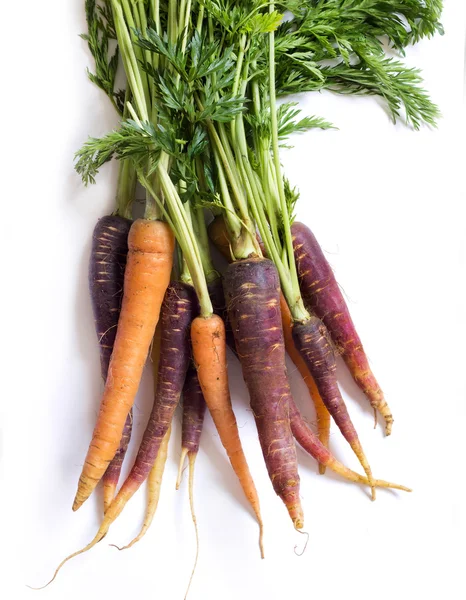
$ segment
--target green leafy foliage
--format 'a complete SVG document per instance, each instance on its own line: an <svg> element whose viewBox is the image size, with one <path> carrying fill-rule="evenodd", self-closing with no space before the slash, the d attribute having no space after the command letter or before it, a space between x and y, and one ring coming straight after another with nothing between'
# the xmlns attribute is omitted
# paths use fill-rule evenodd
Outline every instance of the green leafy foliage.
<svg viewBox="0 0 466 600"><path fill-rule="evenodd" d="M336 128L332 124L322 118L314 116L308 116L298 120L296 120L301 111L297 107L297 102L288 102L280 105L277 112L278 128L278 133L279 139L286 140L292 133L303 132L313 128L326 129Z"/></svg>
<svg viewBox="0 0 466 600"><path fill-rule="evenodd" d="M116 39L110 0L105 0L103 4L97 4L95 0L85 0L85 7L88 30L87 34L82 34L81 38L87 41L88 47L95 62L95 73L87 70L88 77L92 82L105 92L119 113L123 114L125 90L115 90L115 81L119 58L119 50L114 42L114 51L110 50L111 43Z"/></svg>
<svg viewBox="0 0 466 600"><path fill-rule="evenodd" d="M422 80L418 70L405 67L400 61L385 55L383 43L384 38L402 55L406 45L444 31L439 21L442 5L441 0L312 0L302 3L297 0L285 0L282 6L293 13L293 18L279 26L276 37L276 55L277 59L276 80L277 92L282 95L327 89L341 93L376 94L384 98L393 119L403 118L416 129L424 122L433 126L439 116L439 111L422 88Z"/></svg>
<svg viewBox="0 0 466 600"><path fill-rule="evenodd" d="M143 66L153 81L161 112L167 120L178 122L183 119L192 124L208 120L226 123L234 119L236 115L244 110L245 98L232 94L231 87L235 73L235 64L232 47L228 47L220 51L218 42L208 42L206 38L195 31L187 44L186 52L182 50L181 39L175 43L170 42L167 35L161 38L151 26L143 37L140 31L136 32L139 45L150 52L163 57L171 68L155 69L151 64Z"/></svg>
<svg viewBox="0 0 466 600"><path fill-rule="evenodd" d="M114 157L121 159L131 159L136 167L149 164L152 170L157 163L161 150L167 142L162 131L157 131L152 123L138 123L132 120L127 120L122 123L119 129L111 132L100 138L90 137L80 150L76 152L75 157L76 161L75 168L85 184L95 183L95 177L103 165ZM168 138L170 148L171 138Z"/></svg>

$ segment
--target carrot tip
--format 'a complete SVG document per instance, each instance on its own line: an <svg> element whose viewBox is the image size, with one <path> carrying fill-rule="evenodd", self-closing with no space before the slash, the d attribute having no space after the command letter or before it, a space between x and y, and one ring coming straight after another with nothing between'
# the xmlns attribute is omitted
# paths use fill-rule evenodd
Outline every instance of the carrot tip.
<svg viewBox="0 0 466 600"><path fill-rule="evenodd" d="M391 434L392 430L393 420L389 421L386 421L385 435L388 436Z"/></svg>
<svg viewBox="0 0 466 600"><path fill-rule="evenodd" d="M261 558L262 559L264 559L265 558L263 541L263 524L261 519L259 522L260 531L259 542L259 543Z"/></svg>
<svg viewBox="0 0 466 600"><path fill-rule="evenodd" d="M178 490L180 486L183 473L184 469L183 470L185 460L188 453L188 448L184 447L183 446L181 454L176 483L176 490Z"/></svg>
<svg viewBox="0 0 466 600"><path fill-rule="evenodd" d="M78 493L77 493L74 499L72 507L72 511L74 512L80 508L84 501L78 498Z"/></svg>
<svg viewBox="0 0 466 600"><path fill-rule="evenodd" d="M127 546L119 547L118 545L114 544L109 544L110 547L113 547L119 550L120 551L125 549L129 547Z"/></svg>
<svg viewBox="0 0 466 600"><path fill-rule="evenodd" d="M326 471L326 466L324 464L320 463L319 464L319 474L324 475Z"/></svg>
<svg viewBox="0 0 466 600"><path fill-rule="evenodd" d="M303 549L299 552L297 552L297 545L294 546L294 553L298 556L302 556L304 553L307 547L309 541L309 537L310 537L308 532L302 531L295 525L295 528L297 532L303 535L307 536Z"/></svg>

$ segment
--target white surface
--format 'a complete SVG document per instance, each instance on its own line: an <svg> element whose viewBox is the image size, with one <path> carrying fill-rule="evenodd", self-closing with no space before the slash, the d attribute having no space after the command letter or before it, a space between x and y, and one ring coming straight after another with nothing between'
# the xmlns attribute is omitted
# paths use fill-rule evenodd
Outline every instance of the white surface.
<svg viewBox="0 0 466 600"><path fill-rule="evenodd" d="M311 597L372 599L438 597L454 600L464 596L464 482L465 355L464 114L463 98L464 4L447 0L443 19L447 34L408 50L406 62L423 68L427 88L445 115L436 131L413 132L400 125L394 127L375 98L344 98L324 93L304 97L304 112L327 117L341 128L337 132L312 132L295 139L295 149L282 155L287 175L301 190L298 217L311 226L322 244L349 299L352 314L396 418L392 437L384 440L381 429L374 432L367 403L341 368L342 389L375 475L411 485L415 491L410 495L379 491L377 502L371 503L364 488L343 483L331 474L318 476L315 463L299 451L302 498L310 540L305 554L298 559L292 549L305 540L292 529L285 509L268 481L238 364L231 360L233 398L243 442L260 495L265 526L266 561L259 560L257 528L208 417L196 472L196 504L201 540L200 558L190 600L281 599ZM180 492L174 489L179 452L179 413L176 419L158 512L149 534L132 550L120 553L107 544L128 542L141 526L146 490L140 490L102 543L89 553L70 562L49 589L35 593L24 586L44 584L61 558L90 541L99 522L101 501L98 494L73 515L71 505L102 389L86 279L91 233L96 220L113 206L116 166L103 169L97 185L85 190L73 170L72 155L89 134L100 135L116 121L102 93L87 82L84 68L91 62L84 43L76 35L84 30L83 1L30 3L25 24L25 8L5 17L3 93L3 149L8 151L3 193L5 230L2 325L4 380L1 421L3 432L1 534L4 557L0 587L8 598L87 599L106 598L183 598L195 552L185 481ZM151 402L150 373L146 373L136 404L135 432L129 458L134 455ZM296 401L312 421L313 411L298 375L292 377ZM332 448L349 466L359 467L333 426Z"/></svg>

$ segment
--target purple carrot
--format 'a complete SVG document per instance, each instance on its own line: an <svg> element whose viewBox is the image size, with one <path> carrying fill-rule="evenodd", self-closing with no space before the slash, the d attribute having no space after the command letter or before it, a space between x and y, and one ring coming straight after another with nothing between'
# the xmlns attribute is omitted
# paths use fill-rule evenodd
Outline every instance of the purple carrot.
<svg viewBox="0 0 466 600"><path fill-rule="evenodd" d="M306 321L293 323L292 335L297 349L303 358L315 382L321 398L335 422L357 456L366 474L369 481L373 480L371 470L339 389L336 374L336 361L334 351L325 326L315 315L311 315ZM372 484L372 496L375 500L375 488Z"/></svg>
<svg viewBox="0 0 466 600"><path fill-rule="evenodd" d="M298 409L292 398L289 399L289 413L292 432L296 440L304 450L312 456L315 460L329 468L347 480L353 482L368 485L370 484L369 480L365 477L351 470L337 460L326 446L324 446L315 433L308 427ZM407 487L382 480L374 480L375 487L389 488L407 491L412 491Z"/></svg>
<svg viewBox="0 0 466 600"><path fill-rule="evenodd" d="M100 540L107 532L111 524L119 515L126 504L148 476L155 462L159 448L170 426L174 412L179 401L190 359L189 335L194 309L197 305L193 288L183 283L173 282L168 287L162 304L159 322L160 330L160 353L154 402L153 406L136 459L130 472L107 511L98 533L89 548Z"/></svg>
<svg viewBox="0 0 466 600"><path fill-rule="evenodd" d="M174 411L178 405L190 361L190 352L189 337L191 321L197 312L196 308L197 302L193 288L183 283L177 282L172 282L167 289L162 307L160 321L161 331L160 354L154 403L133 468L123 486L127 492L134 493L147 477L156 457L161 442L171 423Z"/></svg>
<svg viewBox="0 0 466 600"><path fill-rule="evenodd" d="M89 286L94 318L95 327L99 343L100 352L101 374L102 378L105 382L115 339L123 293L124 274L128 250L127 238L131 225L131 221L122 217L112 215L101 218L97 223L93 233L91 253L89 265ZM119 447L113 459L110 463L103 477L104 495L104 512L113 499L117 485L123 461L130 441L132 425L132 412L130 412L126 421Z"/></svg>
<svg viewBox="0 0 466 600"><path fill-rule="evenodd" d="M374 410L374 415L378 410L385 420L386 436L391 433L393 418L382 391L371 369L363 347L352 320L347 306L337 282L332 269L325 257L315 237L308 227L301 223L294 222L291 229L292 233L295 258L303 297L316 316L322 319L338 351L342 356L355 381L368 398Z"/></svg>
<svg viewBox="0 0 466 600"><path fill-rule="evenodd" d="M176 486L177 490L180 485L183 467L186 456L189 458L190 468L192 467L199 449L200 441L206 409L206 405L202 391L199 383L196 369L193 362L191 362L187 372L183 390L182 434L182 449Z"/></svg>
<svg viewBox="0 0 466 600"><path fill-rule="evenodd" d="M195 366L192 362L188 369L183 390L183 415L182 438L182 447L187 449L188 452L197 453L199 449L201 432L205 414L206 406L202 391L199 383Z"/></svg>
<svg viewBox="0 0 466 600"><path fill-rule="evenodd" d="M225 298L245 381L249 391L251 407L253 411L263 454L267 469L275 491L285 504L296 528L303 528L303 513L300 501L296 449L290 426L288 401L291 396L285 363L285 351L280 312L280 286L277 270L271 260L251 258L233 263L228 266L224 279Z"/></svg>

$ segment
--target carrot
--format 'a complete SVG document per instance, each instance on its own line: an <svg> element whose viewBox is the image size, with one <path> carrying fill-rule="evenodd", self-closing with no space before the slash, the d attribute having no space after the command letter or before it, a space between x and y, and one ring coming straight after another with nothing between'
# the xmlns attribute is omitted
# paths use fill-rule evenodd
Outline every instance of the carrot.
<svg viewBox="0 0 466 600"><path fill-rule="evenodd" d="M124 283L124 293L116 337L98 418L80 478L78 488L73 505L73 510L77 510L90 495L115 455L122 436L125 421L134 401L151 341L158 321L161 304L169 281L173 258L174 238L169 226L165 222L139 219L133 223L129 234L128 243L129 250Z"/></svg>
<svg viewBox="0 0 466 600"><path fill-rule="evenodd" d="M324 323L338 351L342 356L355 381L368 398L374 410L374 415L378 410L385 420L386 436L391 433L393 417L382 391L370 367L367 357L332 269L327 261L319 244L310 229L302 223L294 222L291 227L293 238L294 253L300 281L300 286L305 300L314 312Z"/></svg>
<svg viewBox="0 0 466 600"><path fill-rule="evenodd" d="M231 263L225 273L224 282L226 302L245 381L249 391L251 407L254 415L264 459L274 490L284 503L296 528L303 528L304 519L299 494L299 478L295 445L289 422L288 401L291 395L285 364L285 349L279 309L280 297L280 285L277 271L271 260L259 258L251 258Z"/></svg>
<svg viewBox="0 0 466 600"><path fill-rule="evenodd" d="M226 356L225 327L222 318L213 314L207 317L200 316L194 319L191 328L191 337L194 359L202 391L207 405L224 447L245 494L254 511L260 527L260 550L263 558L263 526L258 496L240 441L236 419L232 408L228 383Z"/></svg>
<svg viewBox="0 0 466 600"><path fill-rule="evenodd" d="M190 358L189 347L189 333L193 309L197 310L197 304L194 300L194 291L192 287L184 284L172 282L167 289L162 306L160 324L160 352L155 344L155 355L160 354L154 404L135 462L127 478L106 511L95 537L88 545L64 559L57 568L48 585L53 581L64 564L72 558L89 550L106 536L111 524L115 521L131 498L148 476L155 462L161 445L171 424L173 413L178 403ZM165 462L161 459L158 473ZM151 510L157 505L153 501Z"/></svg>
<svg viewBox="0 0 466 600"><path fill-rule="evenodd" d="M172 282L167 289L161 310L160 329L160 355L157 373L154 403L135 461L131 470L110 508L115 504L119 508L115 517L120 514L126 504L149 475L165 436L171 424L173 415L179 401L190 359L189 342L189 332L193 314L198 312L193 287L179 282Z"/></svg>
<svg viewBox="0 0 466 600"><path fill-rule="evenodd" d="M103 495L104 513L108 509L115 496L117 486L122 466L129 444L131 436L133 420L133 414L132 409L130 409L124 427L120 443L114 457L109 464L102 478L103 488Z"/></svg>
<svg viewBox="0 0 466 600"><path fill-rule="evenodd" d="M171 425L167 431L163 438L156 458L148 477L148 502L144 519L143 525L138 535L128 544L122 547L114 546L121 550L128 549L140 540L147 532L151 525L156 512L160 495L163 474L168 454L168 446L171 433Z"/></svg>
<svg viewBox="0 0 466 600"><path fill-rule="evenodd" d="M316 383L319 393L327 408L341 432L350 445L360 462L370 482L373 480L372 473L355 428L351 420L350 416L339 389L336 376L336 359L327 330L321 320L314 315L310 315L304 322L294 321L292 335L297 349L303 358ZM375 500L375 487L372 485L372 499Z"/></svg>
<svg viewBox="0 0 466 600"><path fill-rule="evenodd" d="M305 362L296 348L292 336L292 321L291 314L285 299L282 293L280 293L280 308L282 319L282 325L285 343L285 348L287 352L303 378L308 388L316 410L319 440L327 447L329 442L330 422L330 415L322 400L314 380ZM222 216L217 216L210 224L208 228L209 237L219 252L230 262L232 258L231 249L231 245L229 240L225 222ZM320 464L318 469L322 475L325 471L325 466ZM264 248L261 240L259 238L259 243L264 253Z"/></svg>
<svg viewBox="0 0 466 600"><path fill-rule="evenodd" d="M285 349L300 373L307 386L316 410L317 425L319 441L327 448L329 444L330 424L330 414L322 400L315 382L306 364L301 355L295 346L292 331L292 323L291 314L283 294L280 294L280 306L282 321L282 325L285 343ZM323 463L319 463L319 472L324 475L326 466Z"/></svg>
<svg viewBox="0 0 466 600"><path fill-rule="evenodd" d="M89 287L96 331L98 339L100 352L101 374L103 381L105 382L115 339L123 295L124 275L128 250L128 235L132 221L118 215L109 215L101 218L96 225L93 232L91 253L89 263ZM115 455L106 470L103 477L104 497L104 512L114 496L125 454L131 437L132 421L132 410L127 417L119 446Z"/></svg>
<svg viewBox="0 0 466 600"><path fill-rule="evenodd" d="M209 295L212 303L214 313L221 317L224 322L225 326L226 343L232 352L236 354L235 342L231 324L229 321L227 311L223 286L223 277L218 277L208 284Z"/></svg>
<svg viewBox="0 0 466 600"><path fill-rule="evenodd" d="M186 456L195 461L199 448L205 413L206 405L199 382L197 372L194 364L191 364L186 375L183 391L182 439L182 449L176 485L177 490L180 486L182 471Z"/></svg>
<svg viewBox="0 0 466 600"><path fill-rule="evenodd" d="M192 582L198 561L199 551L199 536L197 524L197 520L194 507L194 471L203 425L206 405L194 363L192 363L188 370L183 391L182 445L182 451L176 485L177 490L180 486L183 466L186 456L188 457L189 470L188 487L191 516L194 527L196 543L196 552L192 571L185 596L186 598Z"/></svg>
<svg viewBox="0 0 466 600"><path fill-rule="evenodd" d="M315 434L307 425L304 421L292 397L289 403L290 409L289 413L292 431L295 438L302 448L307 452L321 464L329 468L341 476L349 481L366 485L372 485L376 487L396 489L404 491L411 492L412 490L406 486L377 479L372 481L348 468L337 460L330 451L330 450L323 445Z"/></svg>
<svg viewBox="0 0 466 600"><path fill-rule="evenodd" d="M328 467L348 480L359 483L369 485L369 480L349 469L338 461L328 449L328 435L330 423L330 416L318 393L317 387L303 359L294 344L291 327L291 315L287 303L282 294L280 294L280 305L282 324L286 350L299 370L309 389L315 404L317 413L320 417L318 424L318 439L305 423L291 396L289 396L291 430L298 443L319 462L319 469L321 473ZM223 218L217 216L209 226L208 230L211 241L227 260L231 261L230 245ZM387 487L409 491L410 489L400 485L379 480L375 480L375 487Z"/></svg>

